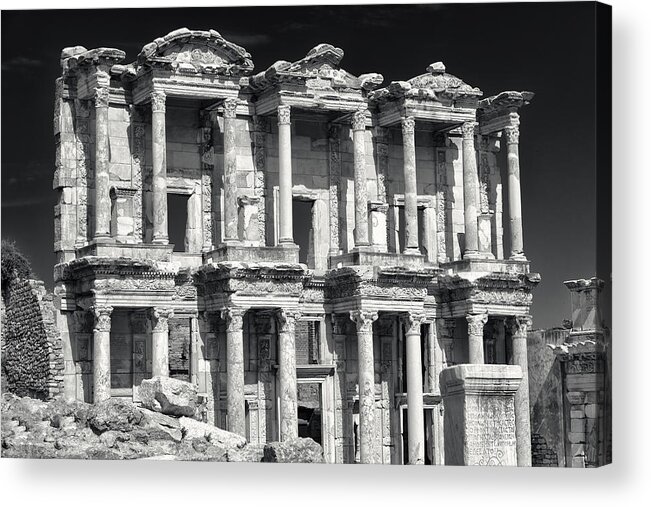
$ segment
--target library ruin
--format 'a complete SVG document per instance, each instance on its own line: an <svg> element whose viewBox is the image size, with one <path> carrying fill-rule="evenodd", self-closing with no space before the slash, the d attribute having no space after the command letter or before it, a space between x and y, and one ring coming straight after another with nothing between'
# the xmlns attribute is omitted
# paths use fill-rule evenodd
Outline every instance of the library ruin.
<svg viewBox="0 0 651 507"><path fill-rule="evenodd" d="M205 420L257 443L308 435L322 445L325 458L330 463L503 464L532 465L527 346L532 291L541 278L531 271L524 251L518 150L520 109L534 97L530 91L506 91L486 98L480 89L449 73L442 61L430 64L421 75L385 84L381 73L352 74L341 68L342 49L319 43L297 62L279 61L256 74L250 53L215 32L180 29L145 45L132 64L120 49L71 47L61 53L62 76L56 82L54 133L56 141L55 302L64 355L63 388L66 397L93 402L120 396L137 402L139 383L153 376L169 376L197 384L205 409ZM453 434L474 421L482 422L463 445ZM489 432L502 428L491 449L478 432Z"/></svg>

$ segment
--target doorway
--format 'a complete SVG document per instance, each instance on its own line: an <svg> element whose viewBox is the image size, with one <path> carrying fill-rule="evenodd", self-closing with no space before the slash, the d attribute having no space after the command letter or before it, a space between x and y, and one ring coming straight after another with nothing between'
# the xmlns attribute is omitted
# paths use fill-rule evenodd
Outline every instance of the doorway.
<svg viewBox="0 0 651 507"><path fill-rule="evenodd" d="M292 203L293 223L293 229L294 241L299 247L299 262L308 265L309 268L314 268L313 247L313 230L312 225L314 201L294 198Z"/></svg>
<svg viewBox="0 0 651 507"><path fill-rule="evenodd" d="M187 252L186 238L186 234L188 219L188 209L189 195L168 193L167 197L168 203L168 230L169 242L174 245L173 252Z"/></svg>

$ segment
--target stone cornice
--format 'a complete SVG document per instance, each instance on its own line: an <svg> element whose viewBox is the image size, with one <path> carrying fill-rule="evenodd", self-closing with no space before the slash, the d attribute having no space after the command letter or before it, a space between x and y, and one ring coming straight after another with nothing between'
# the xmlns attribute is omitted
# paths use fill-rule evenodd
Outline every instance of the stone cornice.
<svg viewBox="0 0 651 507"><path fill-rule="evenodd" d="M88 256L82 258L73 260L67 263L59 264L55 265L55 281L68 281L95 278L109 276L148 278L168 279L173 280L176 274L175 271L161 265L155 261L137 260L126 258L113 258Z"/></svg>

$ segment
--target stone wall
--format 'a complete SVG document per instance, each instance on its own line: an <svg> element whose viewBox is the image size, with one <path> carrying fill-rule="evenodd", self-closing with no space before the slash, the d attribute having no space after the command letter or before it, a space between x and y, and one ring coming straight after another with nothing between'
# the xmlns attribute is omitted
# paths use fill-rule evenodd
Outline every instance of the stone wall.
<svg viewBox="0 0 651 507"><path fill-rule="evenodd" d="M56 326L53 296L46 291L43 282L35 280L14 279L10 285L5 305L2 347L2 368L7 390L21 396L28 396L41 399L51 399L63 392L63 346Z"/></svg>
<svg viewBox="0 0 651 507"><path fill-rule="evenodd" d="M528 333L527 339L529 374L529 385L532 437L532 466L565 466L562 376L561 364L549 345L558 345L564 342L567 338L569 331L560 327L547 330L535 330Z"/></svg>

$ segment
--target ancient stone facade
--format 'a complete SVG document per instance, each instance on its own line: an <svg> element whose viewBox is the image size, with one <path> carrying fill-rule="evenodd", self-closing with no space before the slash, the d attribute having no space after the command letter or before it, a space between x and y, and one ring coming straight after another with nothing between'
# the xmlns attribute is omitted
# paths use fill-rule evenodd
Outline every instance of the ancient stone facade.
<svg viewBox="0 0 651 507"><path fill-rule="evenodd" d="M279 61L257 74L247 50L226 40L217 32L183 28L145 45L134 63L124 63L125 53L118 49L74 47L63 49L55 103L56 172L53 185L60 198L55 210L55 288L59 330L65 345L65 394L89 401L112 397L137 398L137 384L153 375L169 375L195 382L207 409L207 421L259 443L310 435L323 445L326 462L444 464L444 430L439 373L456 364L516 364L525 374L512 398L518 465L531 465L526 340L532 294L540 276L530 272L523 246L518 149L519 110L534 97L530 92L506 91L483 100L481 91L449 73L441 62L430 64L422 75L383 86L380 73L352 74L341 68L343 51L326 43L316 46L297 62ZM169 244L169 197L188 198L183 246ZM503 191L508 191L509 208L503 210ZM501 153L508 157L508 167L500 167Z"/></svg>

